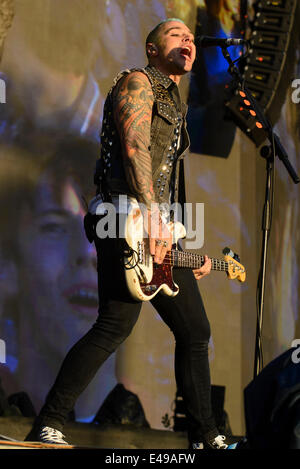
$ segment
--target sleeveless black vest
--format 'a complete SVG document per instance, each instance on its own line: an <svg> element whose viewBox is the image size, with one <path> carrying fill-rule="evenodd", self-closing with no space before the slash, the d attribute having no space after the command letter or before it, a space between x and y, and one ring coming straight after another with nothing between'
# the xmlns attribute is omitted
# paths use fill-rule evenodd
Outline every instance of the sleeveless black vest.
<svg viewBox="0 0 300 469"><path fill-rule="evenodd" d="M151 129L151 144L149 149L152 160L152 179L156 202L161 203L178 202L179 162L183 157L185 151L189 146L190 142L186 128L186 119L187 105L181 101L177 85L170 79L152 66L148 66L143 69L133 69L120 72L115 79L106 99L103 116L100 157L96 164L95 181L97 192L103 195L104 200L110 200L111 195L122 194L137 196L131 192L126 180L123 164L123 160L120 140L113 116L113 106L112 97L113 91L118 81L127 74L136 71L144 72L149 79L153 90L154 100ZM173 199L170 200L170 193Z"/></svg>

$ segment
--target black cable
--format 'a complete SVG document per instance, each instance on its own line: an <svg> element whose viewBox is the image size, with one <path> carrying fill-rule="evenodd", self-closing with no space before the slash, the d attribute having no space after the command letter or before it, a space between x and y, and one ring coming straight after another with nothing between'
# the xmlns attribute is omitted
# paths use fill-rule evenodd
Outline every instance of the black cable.
<svg viewBox="0 0 300 469"><path fill-rule="evenodd" d="M124 250L123 255L121 261L122 262L124 267L126 270L130 270L136 267L138 267L139 257L137 251L133 250L133 249L129 247ZM125 258L129 259L128 260L126 263ZM132 260L134 260L134 264L132 264Z"/></svg>

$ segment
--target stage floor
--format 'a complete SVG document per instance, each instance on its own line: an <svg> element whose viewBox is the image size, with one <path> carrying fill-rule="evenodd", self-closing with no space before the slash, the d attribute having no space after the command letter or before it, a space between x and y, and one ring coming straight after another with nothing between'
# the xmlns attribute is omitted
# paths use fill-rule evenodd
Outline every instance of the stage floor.
<svg viewBox="0 0 300 469"><path fill-rule="evenodd" d="M167 449L177 449L188 450L188 441L185 433L145 428L141 428L131 425L103 425L80 423L68 423L64 429L65 440L71 444L67 446L53 445L47 445L31 442L24 442L25 437L29 432L32 425L33 419L24 417L0 417L0 449L15 449L78 449ZM237 437L229 437L228 442L232 443L237 441Z"/></svg>
<svg viewBox="0 0 300 469"><path fill-rule="evenodd" d="M65 438L71 445L76 447L133 449L150 449L154 448L169 449L188 449L188 444L187 439L185 434L171 431L157 430L146 428L141 428L131 425L101 425L72 422L67 424L64 429ZM15 442L15 446L23 448L25 444L31 444L31 442L26 442L22 443L26 436L29 432L33 421L31 418L19 417L0 417L0 444L11 448ZM2 441L9 438L17 441ZM41 444L35 444L34 447L41 447Z"/></svg>

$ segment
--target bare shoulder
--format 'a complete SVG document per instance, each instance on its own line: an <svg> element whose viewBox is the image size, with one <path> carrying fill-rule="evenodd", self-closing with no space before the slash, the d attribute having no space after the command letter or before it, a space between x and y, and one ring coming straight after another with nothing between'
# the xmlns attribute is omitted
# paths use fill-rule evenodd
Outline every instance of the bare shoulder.
<svg viewBox="0 0 300 469"><path fill-rule="evenodd" d="M133 85L146 87L150 89L151 87L151 85L149 79L146 74L140 71L132 71L131 73L127 74L125 78L127 83Z"/></svg>
<svg viewBox="0 0 300 469"><path fill-rule="evenodd" d="M146 74L140 71L132 71L123 77L118 84L116 88L116 94L127 92L127 93L134 94L147 93L147 97L152 95L152 88L149 79Z"/></svg>

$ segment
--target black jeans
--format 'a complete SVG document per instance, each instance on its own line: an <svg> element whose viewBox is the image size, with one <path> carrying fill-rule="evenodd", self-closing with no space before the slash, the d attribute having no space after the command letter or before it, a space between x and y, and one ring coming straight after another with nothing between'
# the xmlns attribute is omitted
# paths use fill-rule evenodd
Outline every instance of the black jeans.
<svg viewBox="0 0 300 469"><path fill-rule="evenodd" d="M36 421L38 425L45 425L61 430L69 413L73 408L77 399L90 382L102 364L130 334L138 318L143 303L132 300L127 290L122 262L124 245L119 240L107 238L103 240L95 239L98 256L99 294L99 315L96 322L85 336L74 345L65 358L56 380ZM210 327L196 281L191 269L173 268L173 277L180 289L176 297L169 297L159 292L152 300L152 304L174 335L176 343L175 352L175 375L178 389L184 400L189 427L188 434L189 442L197 442L213 438L218 435L211 409L210 378L208 355L208 344L210 336Z"/></svg>

